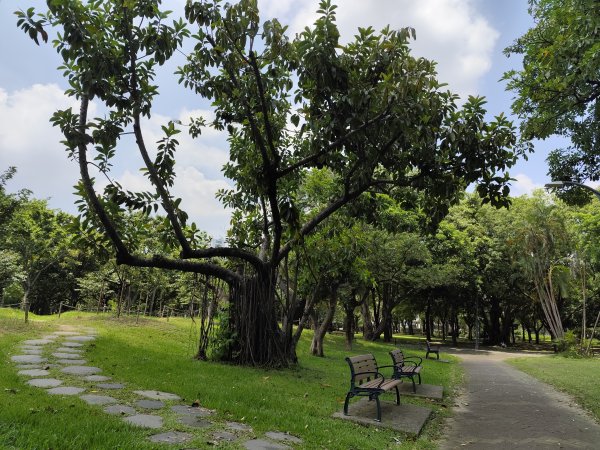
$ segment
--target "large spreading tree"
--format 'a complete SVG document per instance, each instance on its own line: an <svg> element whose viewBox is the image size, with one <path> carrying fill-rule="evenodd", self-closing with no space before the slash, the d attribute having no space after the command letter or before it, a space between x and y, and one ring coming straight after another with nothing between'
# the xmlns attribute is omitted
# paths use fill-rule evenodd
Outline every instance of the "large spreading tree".
<svg viewBox="0 0 600 450"><path fill-rule="evenodd" d="M69 83L68 95L80 100L80 111L58 110L51 121L62 130L69 155L79 161L83 225L102 229L114 248L118 263L199 273L228 282L230 299L228 331L229 359L242 364L286 364L296 359L292 336L278 325L277 282L281 266L323 221L366 192L421 192L419 206L434 223L442 218L468 184L477 182L479 196L497 206L507 205L509 177L504 171L516 161L515 134L511 123L502 115L486 122L483 98L470 97L459 107L458 98L437 81L434 62L412 56L407 45L415 30L361 28L350 43L342 45L335 19L335 7L327 0L321 2L318 20L291 41L276 18L261 23L256 0L242 0L232 5L217 0L187 1L184 14L188 24L180 20L169 23L157 0L118 0L104 1L48 0L48 10L39 16L33 9L19 13L19 24L35 41L46 40L51 27L57 30L54 44L63 59L62 70ZM192 119L188 132L201 139L204 126L227 131L231 156L223 171L235 187L219 195L224 204L234 210L227 247L197 246L194 230L179 200L171 194L176 180L177 135L183 127L173 122L163 125L164 137L156 143L145 140L144 119L150 116L159 88L154 81L155 71L190 39L194 48L176 75L181 83L213 104L214 120ZM89 171L92 165L109 178L124 134L133 132L142 168L154 190L131 193L112 181L101 191ZM121 216L127 208L150 212L162 209L167 219L161 231L180 251L149 255L132 244ZM334 175L337 186L321 210L307 214L298 207L296 196L305 175L314 168L327 168ZM103 118L91 118L88 113L91 100L100 103L107 113Z"/></svg>
<svg viewBox="0 0 600 450"><path fill-rule="evenodd" d="M504 51L508 55L514 54L523 56L523 68L505 73L509 89L518 94L512 106L514 111L522 120L520 129L526 139L544 139L554 135L562 135L571 141L567 148L553 150L548 156L549 174L554 180L568 180L582 182L588 179L595 181L600 180L600 4L595 0L529 0L529 10L535 25Z"/></svg>

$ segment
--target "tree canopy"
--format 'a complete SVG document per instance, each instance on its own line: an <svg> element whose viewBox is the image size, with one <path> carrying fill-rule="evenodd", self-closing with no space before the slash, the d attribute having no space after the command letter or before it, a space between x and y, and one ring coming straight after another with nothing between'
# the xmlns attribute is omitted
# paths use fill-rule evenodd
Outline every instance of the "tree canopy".
<svg viewBox="0 0 600 450"><path fill-rule="evenodd" d="M353 40L343 46L335 20L335 5L322 0L316 22L291 40L277 19L261 22L256 0L242 0L234 4L212 1L187 1L184 13L188 26L180 19L168 23L168 13L160 10L160 0L142 2L50 0L47 11L37 16L34 8L18 13L18 24L36 42L49 39L49 27L57 30L53 43L63 59L62 70L70 85L67 94L81 101L78 113L70 109L55 112L52 122L62 130L68 154L79 161L82 227L104 231L122 264L189 271L223 279L231 286L231 358L242 363L279 363L295 359L275 316L275 287L280 265L323 221L365 193L389 193L398 197L418 191L416 208L420 208L435 226L471 183L478 183L477 191L483 200L497 206L508 205L509 176L505 171L517 161L515 129L503 114L487 123L484 98L470 97L463 104L436 79L435 62L411 56L408 43L416 34L409 28L399 30L360 28ZM185 125L192 136L200 139L206 126L227 132L231 157L222 172L235 183L233 188L218 195L225 205L234 209L228 247L206 247L196 239L196 225L190 224L180 200L170 194L176 179L177 136ZM214 121L194 116L186 125L171 121L163 126L164 136L154 144L145 139L143 118L149 117L160 88L154 81L155 70L179 50L186 39L192 39L194 48L176 75L179 82L213 104ZM125 132L134 134L142 168L154 190L131 193L112 181L100 192L89 170L92 164L109 178ZM134 209L148 214L164 210L164 236L178 251L144 253L129 239L122 213ZM319 210L307 214L298 205L299 190L309 171L322 168L329 170L336 185ZM107 112L105 117L89 118L88 109L91 100L101 103Z"/></svg>
<svg viewBox="0 0 600 450"><path fill-rule="evenodd" d="M523 69L506 72L503 77L508 80L508 88L518 94L513 104L513 111L522 119L521 131L525 139L544 139L556 134L567 138L572 142L569 147L552 151L548 156L549 174L555 180L583 181L600 179L600 4L594 0L529 0L529 10L536 24L504 51L508 55L523 55Z"/></svg>

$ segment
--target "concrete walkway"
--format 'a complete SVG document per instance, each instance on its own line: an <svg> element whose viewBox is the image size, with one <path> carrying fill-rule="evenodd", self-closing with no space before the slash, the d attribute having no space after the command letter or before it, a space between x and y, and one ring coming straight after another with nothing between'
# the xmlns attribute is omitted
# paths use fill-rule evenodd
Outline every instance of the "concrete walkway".
<svg viewBox="0 0 600 450"><path fill-rule="evenodd" d="M494 351L474 351L455 349L444 352L454 354L462 359L466 374L465 389L458 398L454 410L454 417L447 422L444 438L440 443L440 449L472 448L477 449L540 449L559 448L600 449L600 425L588 414L578 407L570 397L508 365L504 359L522 356L534 356L529 354Z"/></svg>

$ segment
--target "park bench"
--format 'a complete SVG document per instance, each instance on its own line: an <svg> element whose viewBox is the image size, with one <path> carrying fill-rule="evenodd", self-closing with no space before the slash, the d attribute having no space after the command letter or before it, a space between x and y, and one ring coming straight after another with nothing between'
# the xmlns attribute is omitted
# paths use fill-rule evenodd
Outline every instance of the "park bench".
<svg viewBox="0 0 600 450"><path fill-rule="evenodd" d="M421 382L422 358L418 357L405 357L403 351L399 349L396 349L389 352L393 362L393 373L392 378L401 380L403 378L410 378L413 388L413 392L416 393L415 375L418 379L419 385Z"/></svg>
<svg viewBox="0 0 600 450"><path fill-rule="evenodd" d="M429 358L429 354L432 353L436 354L437 358L438 359L439 359L439 355L440 347L441 346L433 344L429 341L426 341L427 350L425 359L426 358L427 360Z"/></svg>
<svg viewBox="0 0 600 450"><path fill-rule="evenodd" d="M398 379L391 379L387 380L379 371L379 369L392 366L384 366L378 367L375 357L371 354L366 354L357 356L345 358L350 368L351 374L350 389L346 396L344 407L344 415L348 415L348 407L350 399L356 396L368 396L370 400L375 400L377 408L377 416L376 421L381 421L381 407L379 399L380 395L395 388L396 394L396 404L400 405L400 394L397 386L402 382Z"/></svg>

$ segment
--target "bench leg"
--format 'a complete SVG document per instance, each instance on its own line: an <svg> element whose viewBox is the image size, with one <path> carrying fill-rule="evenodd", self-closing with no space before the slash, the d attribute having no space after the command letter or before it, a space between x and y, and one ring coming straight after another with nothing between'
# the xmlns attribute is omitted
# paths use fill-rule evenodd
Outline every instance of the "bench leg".
<svg viewBox="0 0 600 450"><path fill-rule="evenodd" d="M400 395L399 391L398 386L395 386L396 396L396 404L399 405L400 405Z"/></svg>
<svg viewBox="0 0 600 450"><path fill-rule="evenodd" d="M413 389L413 393L416 393L416 387L414 377L413 375L412 377L410 377L412 383Z"/></svg>
<svg viewBox="0 0 600 450"><path fill-rule="evenodd" d="M376 421L379 422L381 422L381 408L380 404L379 395L376 395L375 397L377 409L377 417Z"/></svg>
<svg viewBox="0 0 600 450"><path fill-rule="evenodd" d="M436 354L437 359L439 360L439 351L437 351Z"/></svg>
<svg viewBox="0 0 600 450"><path fill-rule="evenodd" d="M350 398L352 397L351 392L349 392L346 396L344 406L344 415L348 415L348 407Z"/></svg>
<svg viewBox="0 0 600 450"><path fill-rule="evenodd" d="M418 377L419 381L419 385L423 384L421 382L421 376L419 372Z"/></svg>

